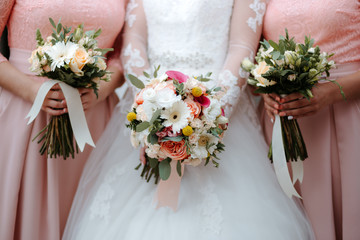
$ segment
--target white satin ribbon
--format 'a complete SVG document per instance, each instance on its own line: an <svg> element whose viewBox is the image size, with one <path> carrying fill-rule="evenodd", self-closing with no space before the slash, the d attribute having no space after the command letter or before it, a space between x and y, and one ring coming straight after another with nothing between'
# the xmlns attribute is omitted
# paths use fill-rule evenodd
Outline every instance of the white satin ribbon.
<svg viewBox="0 0 360 240"><path fill-rule="evenodd" d="M27 124L30 124L36 117L40 111L46 96L49 91L55 84L59 84L61 88L67 103L68 112L74 136L81 152L82 152L84 148L86 143L93 147L95 147L93 140L89 131L80 97L79 93L77 89L70 86L63 82L56 80L48 80L42 84L39 90L32 107L26 118L30 118Z"/></svg>
<svg viewBox="0 0 360 240"><path fill-rule="evenodd" d="M275 122L273 127L272 142L272 146L273 162L276 175L280 185L283 190L290 199L293 195L301 199L301 197L296 190L293 185L289 172L286 160L286 157L283 142L281 124L280 118L277 114L275 117ZM293 164L294 182L298 179L302 181L302 164L301 160ZM297 167L300 166L300 168Z"/></svg>

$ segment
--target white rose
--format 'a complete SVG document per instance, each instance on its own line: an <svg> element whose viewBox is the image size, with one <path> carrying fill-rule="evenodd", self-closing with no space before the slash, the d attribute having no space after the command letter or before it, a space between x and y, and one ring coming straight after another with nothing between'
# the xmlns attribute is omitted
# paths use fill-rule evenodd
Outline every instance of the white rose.
<svg viewBox="0 0 360 240"><path fill-rule="evenodd" d="M179 101L181 100L181 96L176 95L172 89L168 88L165 88L157 92L157 94L156 103L162 108L170 108L174 103Z"/></svg>
<svg viewBox="0 0 360 240"><path fill-rule="evenodd" d="M155 102L156 98L156 91L152 88L149 88L145 89L142 96L143 96L144 101L146 101Z"/></svg>
<svg viewBox="0 0 360 240"><path fill-rule="evenodd" d="M220 124L227 124L229 121L227 117L221 115L221 116L217 118L217 123Z"/></svg>
<svg viewBox="0 0 360 240"><path fill-rule="evenodd" d="M203 108L203 112L208 121L214 121L220 114L221 116L222 111L221 110L221 106L219 101L215 99L210 99L210 106L204 109Z"/></svg>

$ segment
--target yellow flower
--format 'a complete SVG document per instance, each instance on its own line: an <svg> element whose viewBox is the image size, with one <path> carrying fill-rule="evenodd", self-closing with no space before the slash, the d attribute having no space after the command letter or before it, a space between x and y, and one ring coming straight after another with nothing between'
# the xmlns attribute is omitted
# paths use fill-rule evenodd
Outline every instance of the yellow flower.
<svg viewBox="0 0 360 240"><path fill-rule="evenodd" d="M132 112L129 112L127 115L127 120L130 122L136 119L137 116L136 113Z"/></svg>
<svg viewBox="0 0 360 240"><path fill-rule="evenodd" d="M183 135L188 136L190 136L193 132L193 128L191 126L187 126L183 128L182 131Z"/></svg>
<svg viewBox="0 0 360 240"><path fill-rule="evenodd" d="M200 97L201 96L203 92L201 88L199 87L195 87L193 88L192 89L192 95L195 97Z"/></svg>

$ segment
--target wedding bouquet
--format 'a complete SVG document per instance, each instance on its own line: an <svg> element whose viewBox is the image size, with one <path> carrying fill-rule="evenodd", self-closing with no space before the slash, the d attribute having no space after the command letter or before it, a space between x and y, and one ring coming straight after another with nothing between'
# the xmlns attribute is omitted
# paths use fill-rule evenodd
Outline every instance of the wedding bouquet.
<svg viewBox="0 0 360 240"><path fill-rule="evenodd" d="M216 94L222 88L207 89L202 82L209 81L210 73L204 76L194 77L189 77L180 72L174 71L168 71L163 75L158 78L157 74L159 67L155 69L153 79L149 74L144 73L149 80L146 85L134 76L129 74L128 77L133 84L142 90L136 96L135 101L132 107L132 111L128 113L127 118L130 123L126 125L132 130L131 135L131 142L134 147L141 145L145 148L145 154L141 164L135 169L139 169L142 163L143 169L141 174L148 182L154 175L156 184L159 179L166 180L170 177L171 169L170 163L176 160L176 169L179 176L182 174L182 164L187 164L196 166L204 162L206 166L210 161L217 167L217 154L225 149L222 140L222 136L227 127L228 120L224 115Z"/></svg>
<svg viewBox="0 0 360 240"><path fill-rule="evenodd" d="M288 33L286 29L286 37L281 36L278 44L271 40L262 42L256 57L255 57L257 64L253 64L249 59L245 59L242 63L242 68L250 73L248 83L257 87L256 93L275 93L284 96L296 92L301 93L305 98L309 99L313 97L311 90L318 81L325 78L324 73L329 77L329 70L335 67L334 61L328 61L333 54L328 54L325 52L321 52L319 46L313 47L314 40L309 37L305 37L305 44L296 43L293 38L289 39ZM291 119L291 117L280 117L284 148L287 161L292 161L305 160L308 156L304 141L296 119ZM270 146L268 157L272 160L272 146Z"/></svg>
<svg viewBox="0 0 360 240"><path fill-rule="evenodd" d="M53 33L44 40L39 30L36 31L37 48L33 51L29 61L31 65L30 70L38 75L53 79L43 84L39 91L32 110L28 116L31 117L29 123L35 118L39 109L47 92L54 84L58 83L62 89L67 102L69 113L58 116L52 116L47 126L37 134L33 141L40 136L38 143L43 142L40 150L41 156L46 152L51 157L61 156L65 159L71 155L74 158L75 149L78 153L78 143L85 136L79 136L86 134L85 138L90 138L89 142L93 145L92 141L86 122L79 94L76 88L88 88L93 89L95 94L98 94L98 85L101 80L108 81L110 78L110 72L106 71L107 66L104 60L104 55L113 49L102 49L98 48L96 38L101 34L101 29L84 32L83 24L79 25L71 34L71 28L65 27L59 21L57 25L50 17L50 22L53 27ZM85 144L83 143L79 145L81 152ZM77 118L72 121L71 118L72 113ZM74 129L74 124L78 125L80 129ZM80 132L78 138L74 132ZM74 145L74 136L76 140Z"/></svg>

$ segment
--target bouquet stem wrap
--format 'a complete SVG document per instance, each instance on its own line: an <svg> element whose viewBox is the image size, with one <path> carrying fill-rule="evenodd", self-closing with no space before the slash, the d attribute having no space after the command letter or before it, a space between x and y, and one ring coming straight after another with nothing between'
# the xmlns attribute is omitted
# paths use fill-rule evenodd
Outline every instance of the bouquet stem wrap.
<svg viewBox="0 0 360 240"><path fill-rule="evenodd" d="M284 148L284 135L287 134L287 135L292 134L291 129L284 129L283 126L286 125L283 121L291 121L297 125L296 120L288 120L284 118L283 119L277 115L275 117L275 122L273 127L272 144L271 148L272 150L272 156L275 172L280 185L288 197L297 196L295 197L301 198L301 197L296 190L293 185L298 179L302 183L303 175L303 162L299 159L295 159L295 161L291 161L293 174L293 182L291 179L288 168L287 163L286 151L289 151ZM292 148L295 149L293 144L288 141L285 145L292 144L290 147L294 147ZM301 135L298 137L302 139Z"/></svg>
<svg viewBox="0 0 360 240"><path fill-rule="evenodd" d="M180 187L182 177L184 173L184 164L181 164L181 170L182 174L180 177L177 173L176 169L177 161L171 161L170 165L171 167L171 172L170 177L166 180L160 180L155 197L154 202L157 204L157 208L164 207L170 207L174 212L177 210Z"/></svg>
<svg viewBox="0 0 360 240"><path fill-rule="evenodd" d="M93 147L95 147L94 143L88 128L80 97L78 90L61 81L55 80L48 80L42 84L39 90L32 107L26 118L30 118L27 124L30 124L36 117L40 111L46 96L49 91L55 84L59 84L61 88L67 103L68 111L69 116L71 125L75 139L82 153L86 143Z"/></svg>

